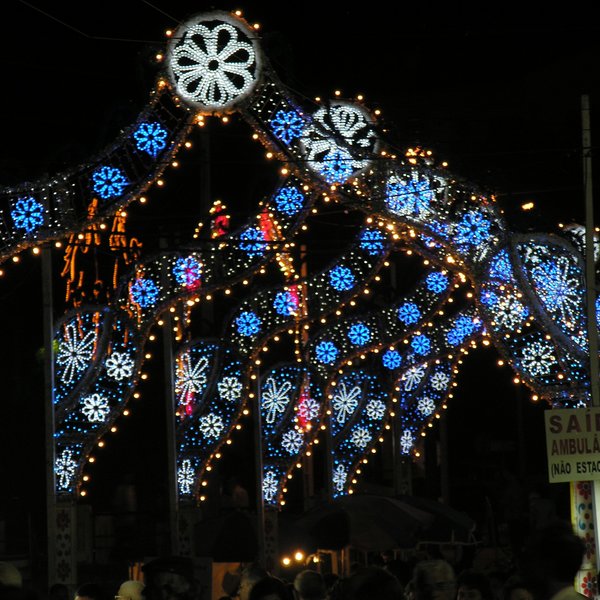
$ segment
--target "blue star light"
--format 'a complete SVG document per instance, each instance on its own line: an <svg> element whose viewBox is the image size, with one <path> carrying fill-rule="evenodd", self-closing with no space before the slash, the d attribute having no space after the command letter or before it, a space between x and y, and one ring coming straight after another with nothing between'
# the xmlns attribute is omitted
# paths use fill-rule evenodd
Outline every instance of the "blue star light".
<svg viewBox="0 0 600 600"><path fill-rule="evenodd" d="M425 355L430 351L431 345L431 341L427 336L423 335L418 335L413 338L411 342L411 346L415 353L421 355Z"/></svg>
<svg viewBox="0 0 600 600"><path fill-rule="evenodd" d="M442 272L432 272L427 276L426 280L427 288L431 291L435 293L440 294L447 289L449 284L448 279Z"/></svg>
<svg viewBox="0 0 600 600"><path fill-rule="evenodd" d="M173 269L173 274L177 282L178 283L186 287L191 288L197 287L200 283L201 272L202 270L200 262L192 256L178 258Z"/></svg>
<svg viewBox="0 0 600 600"><path fill-rule="evenodd" d="M259 228L248 228L240 234L240 249L246 252L249 257L260 256L264 255L265 243L264 234Z"/></svg>
<svg viewBox="0 0 600 600"><path fill-rule="evenodd" d="M382 362L384 367L391 370L397 369L401 364L401 355L397 351L393 350L387 350L382 357Z"/></svg>
<svg viewBox="0 0 600 600"><path fill-rule="evenodd" d="M283 142L288 145L296 138L300 137L304 129L305 125L304 121L296 111L287 111L279 110L271 120L271 124L274 134Z"/></svg>
<svg viewBox="0 0 600 600"><path fill-rule="evenodd" d="M337 183L343 183L353 174L352 159L351 154L337 150L334 152L329 154L324 160L320 172L324 179L330 184Z"/></svg>
<svg viewBox="0 0 600 600"><path fill-rule="evenodd" d="M129 183L121 170L115 167L106 166L102 166L92 173L93 186L93 191L99 195L103 199L121 196L125 188Z"/></svg>
<svg viewBox="0 0 600 600"><path fill-rule="evenodd" d="M298 302L296 297L292 295L289 291L285 291L277 293L277 294L273 303L273 307L277 313L283 316L288 316L296 314L298 307Z"/></svg>
<svg viewBox="0 0 600 600"><path fill-rule="evenodd" d="M477 246L488 241L491 236L490 230L491 222L481 212L475 211L470 211L465 214L460 222L456 225L455 236L455 242L460 245L466 245Z"/></svg>
<svg viewBox="0 0 600 600"><path fill-rule="evenodd" d="M336 291L347 291L353 287L355 280L354 275L348 267L338 265L329 271L329 278L330 284Z"/></svg>
<svg viewBox="0 0 600 600"><path fill-rule="evenodd" d="M299 212L302 208L304 203L304 195L295 187L290 186L281 189L275 197L275 201L278 211L288 216L292 216Z"/></svg>
<svg viewBox="0 0 600 600"><path fill-rule="evenodd" d="M414 179L407 182L389 182L387 185L385 202L391 212L404 215L412 214L419 215L430 210L430 204L434 200L435 196L427 179L420 180Z"/></svg>
<svg viewBox="0 0 600 600"><path fill-rule="evenodd" d="M14 222L16 228L25 230L29 234L44 223L44 206L31 197L17 199L14 207L11 211L11 216Z"/></svg>
<svg viewBox="0 0 600 600"><path fill-rule="evenodd" d="M418 309L417 305L411 302L408 302L399 307L397 313L398 319L404 323L405 325L409 325L417 323L421 316L420 310Z"/></svg>
<svg viewBox="0 0 600 600"><path fill-rule="evenodd" d="M383 242L385 238L381 231L377 229L366 229L361 233L360 238L361 242L360 247L371 255L380 254L383 250L384 246Z"/></svg>
<svg viewBox="0 0 600 600"><path fill-rule="evenodd" d="M151 156L156 157L158 153L164 149L166 144L167 131L157 122L143 122L138 127L134 133L133 136L136 141L136 146L141 152L145 152Z"/></svg>
<svg viewBox="0 0 600 600"><path fill-rule="evenodd" d="M337 347L330 341L321 341L316 347L315 351L316 357L318 361L324 364L330 364L334 363L337 358L339 351Z"/></svg>
<svg viewBox="0 0 600 600"><path fill-rule="evenodd" d="M146 308L153 305L157 302L159 291L157 286L152 279L137 278L131 286L130 291L130 297L131 301L137 304L142 308Z"/></svg>
<svg viewBox="0 0 600 600"><path fill-rule="evenodd" d="M371 332L369 328L362 323L357 323L352 325L349 329L348 334L348 338L352 344L361 346L365 344L370 340L371 336Z"/></svg>
<svg viewBox="0 0 600 600"><path fill-rule="evenodd" d="M237 330L239 334L247 337L255 335L260 331L261 325L261 321L257 315L253 312L249 311L250 312L242 312L236 319Z"/></svg>

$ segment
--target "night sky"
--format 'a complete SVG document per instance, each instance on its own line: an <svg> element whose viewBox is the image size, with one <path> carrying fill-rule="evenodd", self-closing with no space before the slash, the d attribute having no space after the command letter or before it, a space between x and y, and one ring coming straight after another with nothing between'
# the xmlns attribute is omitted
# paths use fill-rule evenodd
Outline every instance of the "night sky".
<svg viewBox="0 0 600 600"><path fill-rule="evenodd" d="M381 125L398 149L421 145L449 164L450 170L496 195L514 231L557 231L557 224L583 220L580 94L592 94L592 126L596 121L600 75L600 27L571 3L569 14L542 4L525 9L504 3L478 3L477 8L425 2L378 8L370 2L365 9L336 8L339 3L301 3L289 12L285 3L258 3L252 7L159 0L155 2L110 0L91 7L89 3L10 2L6 3L1 62L4 96L0 125L4 142L0 160L0 179L5 186L31 180L84 162L112 141L133 120L144 105L160 67L153 57L164 48L164 32L197 11L242 8L249 22L259 21L264 48L280 78L301 97L332 96L335 89L350 98L362 92L369 107L382 110ZM506 468L540 483L546 479L543 440L543 408L528 401L529 391L514 385L510 369L496 367L497 353L489 348L467 358L447 420L449 469L454 487L450 499L459 508L483 514L486 494L494 497L501 482L490 471ZM7 265L0 286L0 302L2 433L0 474L4 482L0 505L38 510L43 487L43 413L40 353L42 324L39 259L26 254L19 265ZM141 503L147 511L160 509L162 457L156 450L164 440L160 399L139 406L106 451L106 469L99 466L89 500L97 510L109 509L116 485L133 471L138 480ZM230 200L240 224L255 195L267 189L274 178L259 149L248 141L248 131L234 119L232 125L211 127L212 197ZM131 230L150 250L157 245L159 227L172 227L183 237L191 235L190 222L200 220L194 172L176 176L172 188L156 194L145 213L132 210ZM315 263L333 258L338 247L315 239ZM56 276L55 295L59 307L65 285ZM547 491L563 503L564 484ZM378 483L375 466L365 474L366 482ZM437 495L440 491L426 481L420 491ZM536 209L525 214L519 206L533 200ZM151 368L159 382L162 370L159 359ZM61 254L54 253L56 271L62 268ZM151 456L155 472L141 465Z"/></svg>

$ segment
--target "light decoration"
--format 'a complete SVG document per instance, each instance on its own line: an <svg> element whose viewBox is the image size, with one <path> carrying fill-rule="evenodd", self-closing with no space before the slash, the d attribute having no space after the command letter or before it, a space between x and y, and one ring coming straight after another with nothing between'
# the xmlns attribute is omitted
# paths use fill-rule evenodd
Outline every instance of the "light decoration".
<svg viewBox="0 0 600 600"><path fill-rule="evenodd" d="M399 368L401 364L402 360L400 353L395 350L388 350L383 353L382 358L382 362L383 366L387 369L392 370Z"/></svg>
<svg viewBox="0 0 600 600"><path fill-rule="evenodd" d="M435 194L431 186L429 178L421 175L418 171L412 170L407 178L401 176L393 175L389 178L386 184L385 202L390 212L396 215L403 216L414 216L422 217L432 212L432 204L435 199Z"/></svg>
<svg viewBox="0 0 600 600"><path fill-rule="evenodd" d="M138 305L142 308L147 308L155 305L159 297L160 291L156 283L151 278L137 278L132 284L130 288L130 297L132 302Z"/></svg>
<svg viewBox="0 0 600 600"><path fill-rule="evenodd" d="M240 249L244 251L248 256L252 258L263 255L266 247L265 237L263 231L258 228L249 228L240 233Z"/></svg>
<svg viewBox="0 0 600 600"><path fill-rule="evenodd" d="M377 377L363 369L354 369L346 372L338 377L331 388L331 404L332 418L330 419L332 464L334 469L330 474L334 498L348 491L350 476L359 466L363 457L377 440L384 426L389 393ZM337 476L338 465L342 465L347 476L343 485L338 485L341 478Z"/></svg>
<svg viewBox="0 0 600 600"><path fill-rule="evenodd" d="M123 172L118 168L105 165L100 167L92 173L93 190L101 199L106 200L112 198L116 198L122 195L129 182Z"/></svg>
<svg viewBox="0 0 600 600"><path fill-rule="evenodd" d="M294 216L303 208L305 200L304 194L296 187L291 186L281 188L274 198L276 208L279 212L289 216Z"/></svg>
<svg viewBox="0 0 600 600"><path fill-rule="evenodd" d="M107 376L117 381L121 381L133 377L134 361L130 354L122 352L113 352L106 360L105 365Z"/></svg>
<svg viewBox="0 0 600 600"><path fill-rule="evenodd" d="M32 197L17 198L17 200L10 213L16 228L25 230L25 234L30 234L43 225L45 217L45 211L44 206Z"/></svg>
<svg viewBox="0 0 600 600"><path fill-rule="evenodd" d="M310 169L329 183L345 183L349 178L368 166L378 146L378 142L370 116L362 106L346 102L336 102L327 107L320 108L312 116L312 122L305 129L300 138L301 146Z"/></svg>
<svg viewBox="0 0 600 600"><path fill-rule="evenodd" d="M173 274L177 283L184 286L189 289L196 289L200 286L201 282L202 266L199 260L193 256L185 256L177 259L173 268Z"/></svg>
<svg viewBox="0 0 600 600"><path fill-rule="evenodd" d="M401 321L406 325L411 325L417 323L420 319L421 313L418 307L415 303L411 302L406 302L399 307L397 312L398 318ZM437 286L435 289L439 289Z"/></svg>
<svg viewBox="0 0 600 600"><path fill-rule="evenodd" d="M339 354L339 349L330 341L326 340L318 343L315 349L315 353L317 361L321 363L328 364L333 364L336 360Z"/></svg>
<svg viewBox="0 0 600 600"><path fill-rule="evenodd" d="M363 346L370 341L372 336L371 331L364 323L360 322L351 325L348 331L348 338L351 343L357 346Z"/></svg>
<svg viewBox="0 0 600 600"><path fill-rule="evenodd" d="M74 479L77 467L77 463L74 459L74 451L70 448L65 448L55 461L54 472L56 476L56 486L59 491L66 490L70 488Z"/></svg>
<svg viewBox="0 0 600 600"><path fill-rule="evenodd" d="M371 254L378 254L384 251L385 245L385 236L379 229L373 228L367 228L360 234L361 244L361 248Z"/></svg>
<svg viewBox="0 0 600 600"><path fill-rule="evenodd" d="M355 277L352 272L347 266L337 265L329 273L329 280L331 287L337 291L346 291L352 288L355 282Z"/></svg>
<svg viewBox="0 0 600 600"><path fill-rule="evenodd" d="M192 466L192 463L190 459L184 459L179 467L177 471L177 480L179 493L183 495L189 495L193 492L193 488L195 480L195 470Z"/></svg>
<svg viewBox="0 0 600 600"><path fill-rule="evenodd" d="M85 417L91 422L104 422L107 418L110 410L108 400L104 397L97 393L82 398L81 401L82 406L81 410Z"/></svg>
<svg viewBox="0 0 600 600"><path fill-rule="evenodd" d="M288 291L278 292L275 298L274 304L274 308L277 313L284 316L288 316L297 314L299 306L298 295Z"/></svg>
<svg viewBox="0 0 600 600"><path fill-rule="evenodd" d="M296 139L300 138L306 126L306 121L297 110L278 110L275 114L270 123L275 136L281 140L284 144L289 145Z"/></svg>
<svg viewBox="0 0 600 600"><path fill-rule="evenodd" d="M448 287L448 279L447 275L442 272L434 271L428 274L426 280L428 289L438 294L443 293Z"/></svg>
<svg viewBox="0 0 600 600"><path fill-rule="evenodd" d="M255 336L261 330L261 320L254 312L248 311L244 311L237 317L235 321L238 333L242 336L247 337Z"/></svg>
<svg viewBox="0 0 600 600"><path fill-rule="evenodd" d="M89 366L95 353L97 338L96 328L91 322L95 318L95 313L80 321L75 319L65 324L62 336L58 342L58 351L56 357L56 375L62 384L68 385L75 382L75 378L79 376L81 372Z"/></svg>
<svg viewBox="0 0 600 600"><path fill-rule="evenodd" d="M234 402L240 398L243 386L240 380L235 377L225 377L220 381L218 382L217 387L218 393L221 399L230 402Z"/></svg>
<svg viewBox="0 0 600 600"><path fill-rule="evenodd" d="M137 149L148 154L154 158L166 147L167 131L157 122L142 122L137 127L133 134L136 144Z"/></svg>
<svg viewBox="0 0 600 600"><path fill-rule="evenodd" d="M288 381L283 381L279 384L274 378L268 378L261 395L261 408L265 415L265 419L266 423L272 424L275 420L278 414L284 413L290 401L290 391L292 387L292 383Z"/></svg>
<svg viewBox="0 0 600 600"><path fill-rule="evenodd" d="M258 81L260 58L254 32L241 20L233 18L225 12L215 11L204 15L198 15L189 19L180 26L172 37L167 60L170 77L178 94L187 102L199 109L207 112L229 109L249 94Z"/></svg>
<svg viewBox="0 0 600 600"><path fill-rule="evenodd" d="M198 357L192 355L191 350L178 355L176 362L175 385L175 393L179 401L180 411L183 407L183 414L190 415L193 409L193 403L196 395L201 394L207 382L207 376L206 372L209 365L209 359L205 354Z"/></svg>

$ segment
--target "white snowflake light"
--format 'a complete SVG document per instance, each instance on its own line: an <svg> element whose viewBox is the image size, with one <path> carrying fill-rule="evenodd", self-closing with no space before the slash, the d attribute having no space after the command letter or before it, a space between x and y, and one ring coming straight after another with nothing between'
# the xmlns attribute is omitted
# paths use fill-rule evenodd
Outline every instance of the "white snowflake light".
<svg viewBox="0 0 600 600"><path fill-rule="evenodd" d="M407 391L411 391L417 387L420 383L424 376L425 372L425 365L418 365L410 368L402 375L401 379L404 383L404 389Z"/></svg>
<svg viewBox="0 0 600 600"><path fill-rule="evenodd" d="M264 500L268 502L272 502L276 495L278 490L278 484L276 474L272 471L268 471L265 475L263 482L263 494Z"/></svg>
<svg viewBox="0 0 600 600"><path fill-rule="evenodd" d="M333 396L333 400L332 404L336 419L342 425L354 411L357 408L359 399L361 395L361 389L359 386L355 386L348 390L346 386L345 382L340 382L336 388L336 392Z"/></svg>
<svg viewBox="0 0 600 600"><path fill-rule="evenodd" d="M522 364L524 369L532 376L549 375L552 365L557 363L553 347L550 343L538 342L536 341L524 347L522 353Z"/></svg>
<svg viewBox="0 0 600 600"><path fill-rule="evenodd" d="M224 377L217 385L219 396L226 401L232 402L240 398L242 390L242 384L237 377Z"/></svg>
<svg viewBox="0 0 600 600"><path fill-rule="evenodd" d="M291 430L283 434L282 439L281 445L290 455L294 455L298 453L304 442L303 436L297 430Z"/></svg>
<svg viewBox="0 0 600 600"><path fill-rule="evenodd" d="M82 407L81 411L87 418L89 422L105 422L110 410L108 401L106 398L97 393L91 395L81 399Z"/></svg>
<svg viewBox="0 0 600 600"><path fill-rule="evenodd" d="M118 381L131 377L133 372L134 362L128 353L113 352L109 358L105 362L105 366L107 370L107 375L112 378Z"/></svg>
<svg viewBox="0 0 600 600"><path fill-rule="evenodd" d="M181 356L177 362L175 386L175 391L181 403L186 402L190 396L201 391L207 380L206 372L209 362L205 356L199 358L192 367L191 354L187 352Z"/></svg>
<svg viewBox="0 0 600 600"><path fill-rule="evenodd" d="M63 490L67 489L71 486L71 482L75 474L77 464L73 458L73 450L66 448L56 460L54 471L57 478L57 487Z"/></svg>
<svg viewBox="0 0 600 600"><path fill-rule="evenodd" d="M401 452L404 454L409 454L414 444L415 439L414 436L410 430L406 429L403 432L400 438Z"/></svg>
<svg viewBox="0 0 600 600"><path fill-rule="evenodd" d="M440 370L432 375L430 379L430 383L432 388L437 391L441 391L447 388L450 380L450 376Z"/></svg>
<svg viewBox="0 0 600 600"><path fill-rule="evenodd" d="M72 323L66 326L63 340L59 344L58 352L56 360L59 365L64 367L64 371L61 375L61 381L66 384L70 384L73 380L75 375L85 368L92 358L96 341L96 332L90 331L80 336L75 325Z"/></svg>
<svg viewBox="0 0 600 600"><path fill-rule="evenodd" d="M347 480L348 474L345 468L342 464L338 464L335 468L333 473L332 480L336 491L339 493L343 492Z"/></svg>
<svg viewBox="0 0 600 600"><path fill-rule="evenodd" d="M350 439L351 443L360 448L364 449L372 439L372 435L367 429L363 428L356 428L352 433Z"/></svg>
<svg viewBox="0 0 600 600"><path fill-rule="evenodd" d="M261 402L262 406L266 413L266 419L267 423L272 424L275 420L278 414L283 414L290 399L289 395L292 385L289 381L284 381L279 387L273 378L269 377L266 382L265 388L262 394Z"/></svg>
<svg viewBox="0 0 600 600"><path fill-rule="evenodd" d="M239 100L247 95L256 83L260 59L251 37L252 33L240 22L225 13L215 12L198 18L194 18L183 24L173 38L168 59L169 70L177 91L183 99L204 109L213 110L230 108Z"/></svg>
<svg viewBox="0 0 600 600"><path fill-rule="evenodd" d="M418 400L417 405L417 410L421 415L425 417L431 415L435 409L435 404L433 400L428 397L423 397Z"/></svg>
<svg viewBox="0 0 600 600"><path fill-rule="evenodd" d="M375 399L369 401L366 406L366 412L368 417L373 420L380 420L384 417L386 408L385 404L381 400Z"/></svg>
<svg viewBox="0 0 600 600"><path fill-rule="evenodd" d="M182 460L182 462L177 472L177 478L178 482L179 490L181 494L190 494L192 491L195 477L195 473L193 468L189 459Z"/></svg>
<svg viewBox="0 0 600 600"><path fill-rule="evenodd" d="M497 326L507 329L514 329L523 323L524 319L527 315L527 311L521 302L513 295L508 293L498 301L494 314L494 321Z"/></svg>
<svg viewBox="0 0 600 600"><path fill-rule="evenodd" d="M205 438L219 438L224 428L223 420L220 416L214 413L210 413L200 418L199 425L199 429Z"/></svg>

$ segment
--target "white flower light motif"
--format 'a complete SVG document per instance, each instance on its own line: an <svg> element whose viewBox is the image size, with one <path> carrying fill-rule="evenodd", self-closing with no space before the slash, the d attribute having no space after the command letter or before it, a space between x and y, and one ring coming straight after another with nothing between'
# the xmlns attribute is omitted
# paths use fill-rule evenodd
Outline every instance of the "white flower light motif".
<svg viewBox="0 0 600 600"><path fill-rule="evenodd" d="M222 419L218 414L210 413L201 418L199 424L199 429L205 438L218 438L223 430L224 426Z"/></svg>
<svg viewBox="0 0 600 600"><path fill-rule="evenodd" d="M386 408L385 404L380 400L375 399L368 402L366 406L366 412L369 418L375 420L380 420L384 417Z"/></svg>
<svg viewBox="0 0 600 600"><path fill-rule="evenodd" d="M62 453L57 459L56 458L54 472L58 479L57 482L58 489L68 489L75 474L77 464L73 458L73 454L72 450L67 448Z"/></svg>
<svg viewBox="0 0 600 600"><path fill-rule="evenodd" d="M351 443L360 448L365 448L372 439L372 436L368 430L364 428L356 428L352 433L350 439Z"/></svg>
<svg viewBox="0 0 600 600"><path fill-rule="evenodd" d="M56 360L59 365L65 367L60 379L63 383L70 384L76 374L85 368L87 364L92 358L96 341L96 332L90 331L80 337L75 324L72 323L66 326L63 340L59 344L58 352Z"/></svg>
<svg viewBox="0 0 600 600"><path fill-rule="evenodd" d="M307 397L300 402L298 406L298 415L303 419L307 421L311 421L315 419L319 414L320 406L318 402L311 398Z"/></svg>
<svg viewBox="0 0 600 600"><path fill-rule="evenodd" d="M185 100L209 109L219 109L228 108L253 88L257 80L258 63L259 59L248 32L239 23L225 14L206 16L200 21L184 23L173 38L169 59L169 66L177 91Z"/></svg>
<svg viewBox="0 0 600 600"><path fill-rule="evenodd" d="M105 362L105 366L107 370L107 375L112 378L118 381L131 377L133 372L134 362L130 355L126 353L113 352L109 358Z"/></svg>
<svg viewBox="0 0 600 600"><path fill-rule="evenodd" d="M278 484L276 476L273 471L268 471L265 476L263 480L263 496L265 501L270 502L274 499L277 493Z"/></svg>
<svg viewBox="0 0 600 600"><path fill-rule="evenodd" d="M435 403L431 398L427 397L423 397L418 400L417 407L418 412L423 416L427 416L431 415L435 408Z"/></svg>
<svg viewBox="0 0 600 600"><path fill-rule="evenodd" d="M192 491L192 487L194 483L195 475L194 469L192 468L190 459L186 459L182 461L182 462L177 472L177 478L178 482L179 490L181 494L190 494Z"/></svg>
<svg viewBox="0 0 600 600"><path fill-rule="evenodd" d="M504 295L498 302L494 314L494 321L497 326L507 329L513 329L522 324L528 312L521 302L512 295Z"/></svg>
<svg viewBox="0 0 600 600"><path fill-rule="evenodd" d="M208 358L204 356L200 357L194 366L192 366L191 355L187 352L181 356L177 362L175 386L175 391L181 403L187 402L189 397L201 391L207 381L206 372L209 363Z"/></svg>
<svg viewBox="0 0 600 600"><path fill-rule="evenodd" d="M294 455L298 453L304 442L303 436L299 432L295 430L291 430L283 434L282 439L282 446L289 454Z"/></svg>
<svg viewBox="0 0 600 600"><path fill-rule="evenodd" d="M338 464L334 470L332 478L336 491L341 493L344 489L347 480L348 474L345 468L342 464Z"/></svg>
<svg viewBox="0 0 600 600"><path fill-rule="evenodd" d="M290 400L289 395L292 385L289 381L283 382L281 386L277 386L276 382L273 378L269 377L266 382L265 389L262 394L262 406L266 413L266 419L267 423L272 424L275 420L277 414L282 414Z"/></svg>
<svg viewBox="0 0 600 600"><path fill-rule="evenodd" d="M449 383L450 379L449 375L441 371L437 371L439 372L434 373L430 379L430 383L432 388L437 391L441 391L447 388Z"/></svg>
<svg viewBox="0 0 600 600"><path fill-rule="evenodd" d="M359 386L355 386L349 390L347 388L345 382L341 382L337 387L336 393L333 396L333 400L332 405L335 412L336 410L336 420L342 425L354 411L357 408L359 399L361 394L361 390Z"/></svg>
<svg viewBox="0 0 600 600"><path fill-rule="evenodd" d="M553 346L549 343L538 342L534 342L523 348L522 361L523 368L532 376L549 375L552 365L557 362L554 352Z"/></svg>
<svg viewBox="0 0 600 600"><path fill-rule="evenodd" d="M106 398L97 393L95 393L90 396L82 398L82 413L87 417L89 422L105 422L110 410L108 401Z"/></svg>
<svg viewBox="0 0 600 600"><path fill-rule="evenodd" d="M409 429L404 430L400 439L401 450L403 454L409 454L412 447L413 447L415 439L414 436Z"/></svg>
<svg viewBox="0 0 600 600"><path fill-rule="evenodd" d="M237 377L224 377L217 385L219 396L226 401L232 402L240 398L242 389L242 384Z"/></svg>
<svg viewBox="0 0 600 600"><path fill-rule="evenodd" d="M404 387L405 391L411 391L417 387L420 383L424 376L425 372L425 365L418 365L410 368L402 375L401 380L405 382Z"/></svg>

